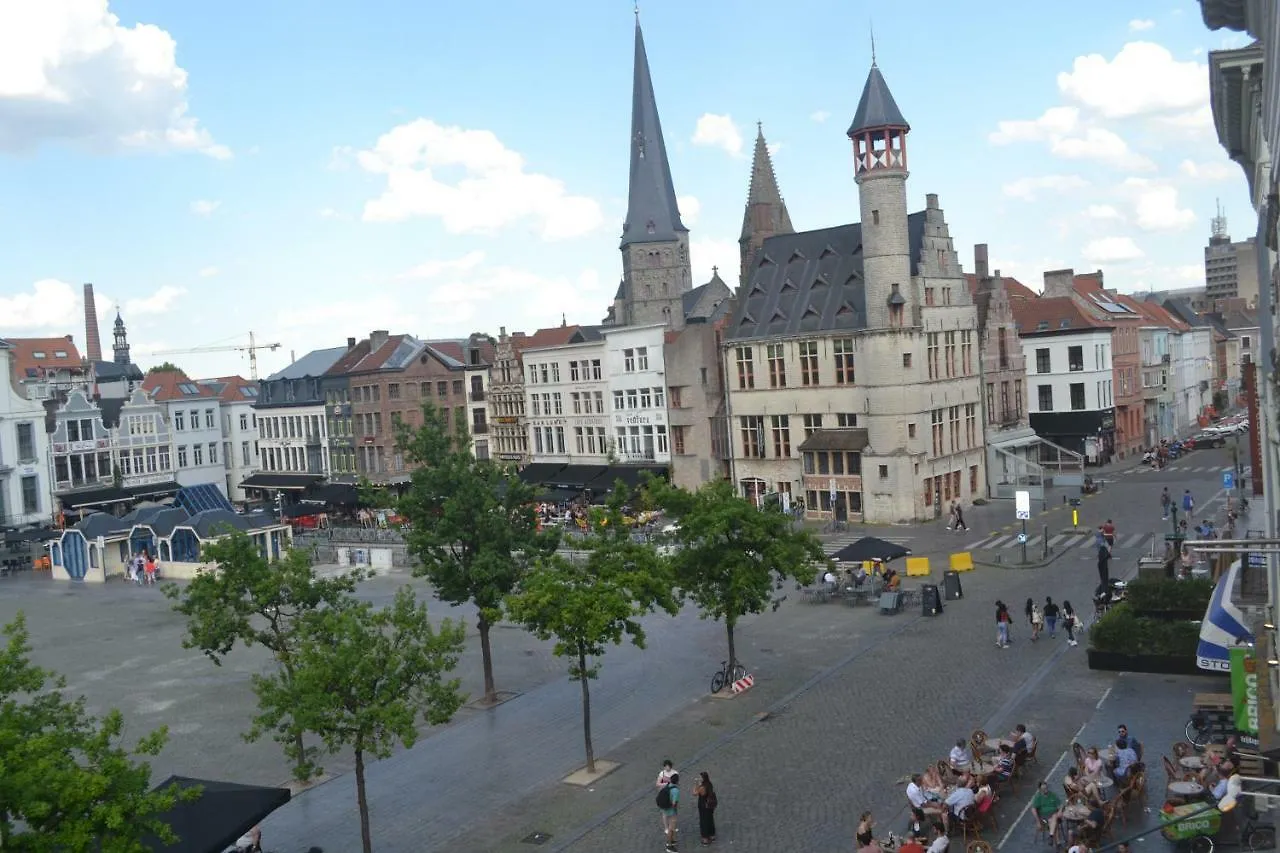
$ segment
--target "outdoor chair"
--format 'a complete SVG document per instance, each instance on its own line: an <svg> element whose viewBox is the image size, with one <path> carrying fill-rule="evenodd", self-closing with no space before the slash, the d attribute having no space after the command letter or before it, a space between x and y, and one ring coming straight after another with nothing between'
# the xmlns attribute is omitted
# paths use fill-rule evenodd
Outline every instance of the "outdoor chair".
<svg viewBox="0 0 1280 853"><path fill-rule="evenodd" d="M971 836L975 839L981 839L981 821L975 806L968 806L957 816L951 822L952 830L958 828L961 832L963 841L967 844Z"/></svg>
<svg viewBox="0 0 1280 853"><path fill-rule="evenodd" d="M1039 764L1037 755L1038 745L1038 739L1034 739L1030 747L1026 752L1025 764Z"/></svg>
<svg viewBox="0 0 1280 853"><path fill-rule="evenodd" d="M993 849L990 843L980 838L969 843L966 848L966 853L993 853Z"/></svg>
<svg viewBox="0 0 1280 853"><path fill-rule="evenodd" d="M1175 759L1180 759L1188 756L1193 753L1193 747L1185 741L1178 741L1173 744L1172 749L1172 753Z"/></svg>

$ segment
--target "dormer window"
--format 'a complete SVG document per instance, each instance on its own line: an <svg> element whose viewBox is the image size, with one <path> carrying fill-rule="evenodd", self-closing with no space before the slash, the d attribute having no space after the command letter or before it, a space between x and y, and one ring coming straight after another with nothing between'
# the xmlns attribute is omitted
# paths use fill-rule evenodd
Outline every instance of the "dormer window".
<svg viewBox="0 0 1280 853"><path fill-rule="evenodd" d="M656 225L654 221L651 220L647 222L646 227L647 233L651 235L656 233Z"/></svg>
<svg viewBox="0 0 1280 853"><path fill-rule="evenodd" d="M57 358L65 358L68 356L67 351L63 350L56 350L53 355Z"/></svg>
<svg viewBox="0 0 1280 853"><path fill-rule="evenodd" d="M34 351L31 356L35 359L44 359L47 357L45 351Z"/></svg>

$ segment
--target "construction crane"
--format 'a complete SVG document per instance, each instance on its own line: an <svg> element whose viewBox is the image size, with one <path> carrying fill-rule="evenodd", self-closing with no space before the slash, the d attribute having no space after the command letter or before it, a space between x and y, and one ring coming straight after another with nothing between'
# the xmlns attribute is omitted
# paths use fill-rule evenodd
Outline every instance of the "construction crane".
<svg viewBox="0 0 1280 853"><path fill-rule="evenodd" d="M181 355L226 352L247 352L249 357L251 380L258 381L257 352L261 350L274 351L282 347L281 343L256 344L255 332L249 331L249 346L239 346L235 345L196 347L183 350L168 350L149 353L156 356Z"/></svg>

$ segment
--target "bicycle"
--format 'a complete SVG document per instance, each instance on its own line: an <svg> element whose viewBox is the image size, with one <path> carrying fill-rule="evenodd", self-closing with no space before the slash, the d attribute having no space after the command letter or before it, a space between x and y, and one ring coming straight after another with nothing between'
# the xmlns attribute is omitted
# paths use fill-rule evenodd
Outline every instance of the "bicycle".
<svg viewBox="0 0 1280 853"><path fill-rule="evenodd" d="M747 672L744 666L737 663L733 666L731 675L728 661L722 661L720 670L714 674L711 683L711 692L714 694L719 692L724 686L740 679L746 676Z"/></svg>
<svg viewBox="0 0 1280 853"><path fill-rule="evenodd" d="M1186 740L1198 751L1202 751L1211 742L1214 725L1204 713L1193 713L1186 724L1185 731Z"/></svg>

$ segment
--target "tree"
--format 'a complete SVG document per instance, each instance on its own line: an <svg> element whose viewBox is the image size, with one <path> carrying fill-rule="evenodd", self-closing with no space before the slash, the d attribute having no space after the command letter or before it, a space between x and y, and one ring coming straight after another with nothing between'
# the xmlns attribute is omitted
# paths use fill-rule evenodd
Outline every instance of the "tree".
<svg viewBox="0 0 1280 853"><path fill-rule="evenodd" d="M153 848L145 840L155 837L168 844L178 839L160 817L179 800L200 796L198 788L179 793L175 786L150 792L150 767L134 760L134 755L156 755L168 737L164 727L142 738L131 752L120 744L125 721L119 711L112 711L100 720L88 714L83 697L70 701L62 695L65 679L31 664L29 637L23 613L2 629L6 642L0 649L0 849L38 853L143 853Z"/></svg>
<svg viewBox="0 0 1280 853"><path fill-rule="evenodd" d="M389 756L397 741L410 748L416 741L419 717L434 726L448 722L464 701L457 679L445 679L457 663L465 638L464 626L444 620L437 631L432 628L425 605L419 605L408 587L399 590L392 605L384 610L350 598L324 609L311 611L300 620L301 629L291 678L278 674L253 677L264 725L298 725L320 737L330 754L348 746L354 752L357 799L364 853L372 850L365 772L366 754L378 759Z"/></svg>
<svg viewBox="0 0 1280 853"><path fill-rule="evenodd" d="M392 507L395 503L395 498L386 486L379 484L375 484L366 477L361 476L356 484L358 496L359 505L366 508L383 509Z"/></svg>
<svg viewBox="0 0 1280 853"><path fill-rule="evenodd" d="M166 360L160 364L151 368L149 372L168 372L183 373L184 371L173 363Z"/></svg>
<svg viewBox="0 0 1280 853"><path fill-rule="evenodd" d="M629 497L623 488L614 491L605 510L593 512L589 533L581 547L587 552L585 560L570 560L557 553L541 559L507 601L511 616L542 640L555 639L554 654L569 659L569 676L581 684L587 773L596 772L592 738L589 681L597 677L608 645L619 645L626 635L636 647L644 648L645 634L639 617L660 608L675 616L679 608L665 564L650 544L633 541L630 530L623 522L622 508Z"/></svg>
<svg viewBox="0 0 1280 853"><path fill-rule="evenodd" d="M286 680L292 677L300 620L305 614L342 603L354 590L362 575L355 571L335 578L318 578L306 553L291 549L276 563L269 562L251 539L238 531L204 547L203 560L218 565L215 571L203 572L184 587L168 583L164 593L176 601L175 610L189 618L183 647L200 649L218 666L238 642L247 646L260 645L272 653ZM273 734L293 763L295 776L304 781L317 772L305 743L302 729L287 718L280 718ZM266 731L256 723L245 736L254 741Z"/></svg>
<svg viewBox="0 0 1280 853"><path fill-rule="evenodd" d="M723 620L726 627L730 673L736 663L735 629L740 617L779 605L781 600L774 595L788 578L808 581L812 563L826 560L819 541L808 532L794 528L791 518L775 507L758 508L754 503L735 494L732 482L722 480L709 482L693 493L656 480L648 485L653 499L679 520L672 536L678 546L670 558L677 587L698 605L704 618Z"/></svg>
<svg viewBox="0 0 1280 853"><path fill-rule="evenodd" d="M477 630L480 636L485 703L497 702L489 630L502 618L504 601L534 562L556 551L560 534L554 529L540 532L535 509L535 491L511 471L491 460L477 460L472 454L465 419L457 418L451 430L442 412L428 402L422 407L423 424L415 429L401 423L397 429L397 446L414 468L408 488L397 504L397 513L409 523L405 535L408 550L419 561L414 573L428 578L438 598L455 605L471 602L478 608Z"/></svg>

